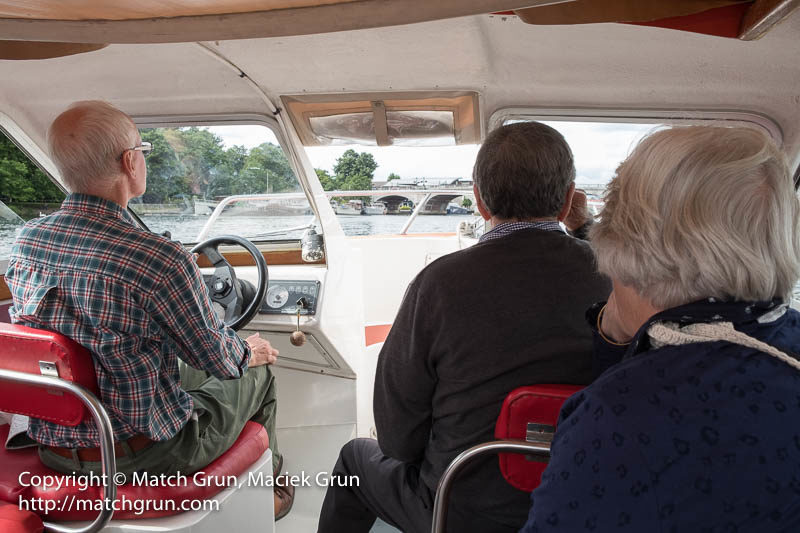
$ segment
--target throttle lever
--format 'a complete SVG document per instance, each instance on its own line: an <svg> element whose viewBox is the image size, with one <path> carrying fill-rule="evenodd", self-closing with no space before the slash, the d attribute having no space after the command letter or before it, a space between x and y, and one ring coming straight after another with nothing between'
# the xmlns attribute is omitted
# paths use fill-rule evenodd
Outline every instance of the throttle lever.
<svg viewBox="0 0 800 533"><path fill-rule="evenodd" d="M300 318L301 310L308 308L309 304L308 300L304 297L302 297L296 301L297 311L297 327L296 331L291 334L290 339L291 344L298 347L304 345L306 341L306 335L300 329Z"/></svg>

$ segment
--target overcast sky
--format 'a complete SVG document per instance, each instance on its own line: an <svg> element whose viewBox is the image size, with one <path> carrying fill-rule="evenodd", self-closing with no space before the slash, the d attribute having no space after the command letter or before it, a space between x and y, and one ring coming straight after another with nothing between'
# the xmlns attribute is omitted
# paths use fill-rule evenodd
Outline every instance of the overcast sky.
<svg viewBox="0 0 800 533"><path fill-rule="evenodd" d="M378 165L374 180L384 181L392 171L405 180L423 178L470 177L478 148L477 144L457 146L432 148L357 146L310 147L306 149L313 166L331 172L338 157L349 148L373 154ZM607 183L612 177L617 166L627 155L640 138L658 126L651 124L619 124L576 122L547 122L565 136L575 155L577 171L577 183ZM260 126L223 126L209 128L223 139L225 146L241 145L251 148L267 141L277 143L270 129Z"/></svg>

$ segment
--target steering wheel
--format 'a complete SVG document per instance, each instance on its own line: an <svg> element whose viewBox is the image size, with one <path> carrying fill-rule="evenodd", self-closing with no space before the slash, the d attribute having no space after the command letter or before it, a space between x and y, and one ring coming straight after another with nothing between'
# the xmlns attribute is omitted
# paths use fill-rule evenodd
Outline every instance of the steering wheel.
<svg viewBox="0 0 800 533"><path fill-rule="evenodd" d="M213 301L221 305L225 311L223 322L234 330L238 330L249 322L258 311L264 298L268 285L268 269L266 261L260 251L249 241L241 237L233 235L224 235L211 238L193 247L190 252L203 254L208 258L215 270L211 275L202 275ZM219 245L240 245L247 250L255 262L258 273L257 288L245 280L237 280L234 269L218 250Z"/></svg>

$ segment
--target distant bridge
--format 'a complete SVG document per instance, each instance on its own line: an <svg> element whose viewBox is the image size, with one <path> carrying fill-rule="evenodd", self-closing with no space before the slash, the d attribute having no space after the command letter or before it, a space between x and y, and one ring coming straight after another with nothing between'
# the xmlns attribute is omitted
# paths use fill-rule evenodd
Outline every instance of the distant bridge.
<svg viewBox="0 0 800 533"><path fill-rule="evenodd" d="M412 207L416 207L419 203L427 199L418 214L446 214L447 205L455 199L461 197L468 197L475 206L474 194L471 187L450 187L446 188L382 189L355 191L350 190L344 191L326 191L325 193L329 198L338 197L371 197L373 202L381 201L387 206L387 214L399 214L398 208L405 202L410 202Z"/></svg>
<svg viewBox="0 0 800 533"><path fill-rule="evenodd" d="M410 202L414 207L427 196L431 195L418 214L445 214L448 204L458 197L468 197L475 206L475 200L472 186L448 186L446 187L412 188L401 189L385 188L357 191L326 191L326 195L330 198L335 197L371 197L373 201L383 202L387 207L387 214L397 214L399 206L405 202ZM588 195L601 197L606 189L606 184L576 184L576 188L584 190Z"/></svg>

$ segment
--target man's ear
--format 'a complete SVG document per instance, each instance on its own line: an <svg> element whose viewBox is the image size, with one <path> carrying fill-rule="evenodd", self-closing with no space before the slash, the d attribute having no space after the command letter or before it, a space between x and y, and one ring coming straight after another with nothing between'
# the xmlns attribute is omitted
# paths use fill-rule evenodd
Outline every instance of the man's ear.
<svg viewBox="0 0 800 533"><path fill-rule="evenodd" d="M575 190L575 182L573 181L570 186L565 197L565 201L558 215L557 220L562 223L567 217L569 215Z"/></svg>
<svg viewBox="0 0 800 533"><path fill-rule="evenodd" d="M133 179L136 175L135 164L134 165L135 157L135 151L131 150L126 150L122 155L120 162L120 170L122 174L126 175L129 179Z"/></svg>
<svg viewBox="0 0 800 533"><path fill-rule="evenodd" d="M477 188L477 185L473 184L473 191L475 198L478 211L484 220L490 220L492 217L482 200L480 196L479 192Z"/></svg>

